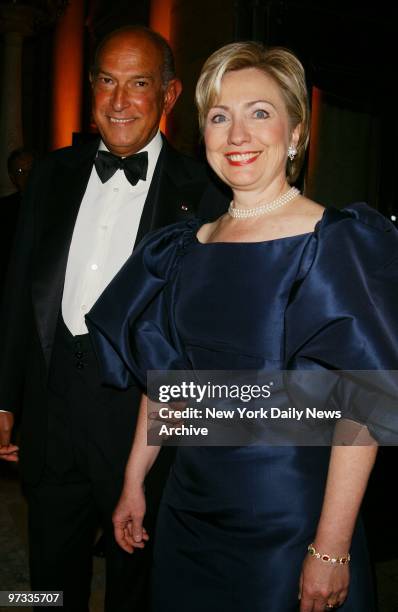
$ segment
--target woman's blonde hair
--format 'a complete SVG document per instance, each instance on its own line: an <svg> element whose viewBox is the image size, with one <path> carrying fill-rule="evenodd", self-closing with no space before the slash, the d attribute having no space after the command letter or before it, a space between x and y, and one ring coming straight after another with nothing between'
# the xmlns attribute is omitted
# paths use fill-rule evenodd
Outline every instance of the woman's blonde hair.
<svg viewBox="0 0 398 612"><path fill-rule="evenodd" d="M208 58L203 67L196 88L195 100L198 109L200 129L203 133L207 115L220 93L222 79L227 72L240 70L246 68L255 68L270 76L279 87L290 119L292 131L300 123L300 133L297 145L297 154L293 161L287 160L286 174L288 179L291 184L297 179L303 163L308 142L310 119L308 99L304 68L296 56L289 50L277 47L266 48L260 43L249 41L228 44L215 52Z"/></svg>

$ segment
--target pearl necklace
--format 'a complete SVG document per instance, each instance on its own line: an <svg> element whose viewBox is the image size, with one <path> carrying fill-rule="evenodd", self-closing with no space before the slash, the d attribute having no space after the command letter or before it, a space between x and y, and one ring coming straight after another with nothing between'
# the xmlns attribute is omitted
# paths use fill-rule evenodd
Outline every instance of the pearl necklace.
<svg viewBox="0 0 398 612"><path fill-rule="evenodd" d="M284 205L299 195L300 191L296 187L292 187L282 195L271 202L260 206L248 209L234 207L234 201L232 200L227 211L231 217L238 219L245 219L268 213Z"/></svg>

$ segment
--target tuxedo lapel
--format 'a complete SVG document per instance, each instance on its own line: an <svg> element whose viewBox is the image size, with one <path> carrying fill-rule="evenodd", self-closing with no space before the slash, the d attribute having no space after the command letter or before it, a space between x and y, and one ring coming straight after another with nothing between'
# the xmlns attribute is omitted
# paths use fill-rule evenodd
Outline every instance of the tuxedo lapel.
<svg viewBox="0 0 398 612"><path fill-rule="evenodd" d="M152 179L145 202L138 229L134 247L135 248L142 239L153 227L153 219L156 206L159 200L159 192L164 163L164 144L158 159Z"/></svg>
<svg viewBox="0 0 398 612"><path fill-rule="evenodd" d="M207 178L203 172L198 172L200 165L192 160L196 171L192 174L188 171L186 158L174 150L164 138L162 148L144 207L138 232L135 246L140 242L147 232L179 221L187 220L195 216L202 195L207 183Z"/></svg>
<svg viewBox="0 0 398 612"><path fill-rule="evenodd" d="M37 258L33 266L32 292L38 330L46 361L48 366L61 302L69 250L77 214L91 173L94 157L98 147L98 142L94 141L80 150L69 149L63 157L61 152L55 162L53 172L49 177L48 188L43 200L40 204L40 233L38 240Z"/></svg>

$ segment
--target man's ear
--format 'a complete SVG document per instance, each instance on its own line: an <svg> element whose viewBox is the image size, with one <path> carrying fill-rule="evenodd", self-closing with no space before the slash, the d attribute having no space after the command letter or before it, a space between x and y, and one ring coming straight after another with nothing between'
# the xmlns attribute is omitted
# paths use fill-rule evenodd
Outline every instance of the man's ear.
<svg viewBox="0 0 398 612"><path fill-rule="evenodd" d="M181 81L177 78L171 79L167 85L166 90L164 96L164 111L166 115L170 113L182 91L182 85Z"/></svg>
<svg viewBox="0 0 398 612"><path fill-rule="evenodd" d="M88 76L91 88L93 88L94 81L94 77L92 72L91 71L90 69Z"/></svg>

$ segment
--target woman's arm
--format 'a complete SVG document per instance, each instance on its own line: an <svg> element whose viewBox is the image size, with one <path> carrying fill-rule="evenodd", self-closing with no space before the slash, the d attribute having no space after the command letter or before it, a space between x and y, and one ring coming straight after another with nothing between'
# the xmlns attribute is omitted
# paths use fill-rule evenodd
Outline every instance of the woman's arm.
<svg viewBox="0 0 398 612"><path fill-rule="evenodd" d="M147 396L142 395L134 440L125 472L124 484L121 496L113 514L113 521L115 538L119 545L127 552L133 553L135 548L143 548L149 537L142 523L145 515L146 508L144 488L144 480L156 459L161 447L147 446L147 407L148 403Z"/></svg>
<svg viewBox="0 0 398 612"><path fill-rule="evenodd" d="M327 482L323 506L315 538L313 543L316 550L323 554L327 554L333 557L345 557L350 550L352 536L360 507L377 453L377 446L373 444L366 446L333 446L331 453ZM349 564L333 564L308 555L305 559L300 582L300 591L301 601L300 612L322 612L327 604L341 604L347 596L349 581Z"/></svg>

